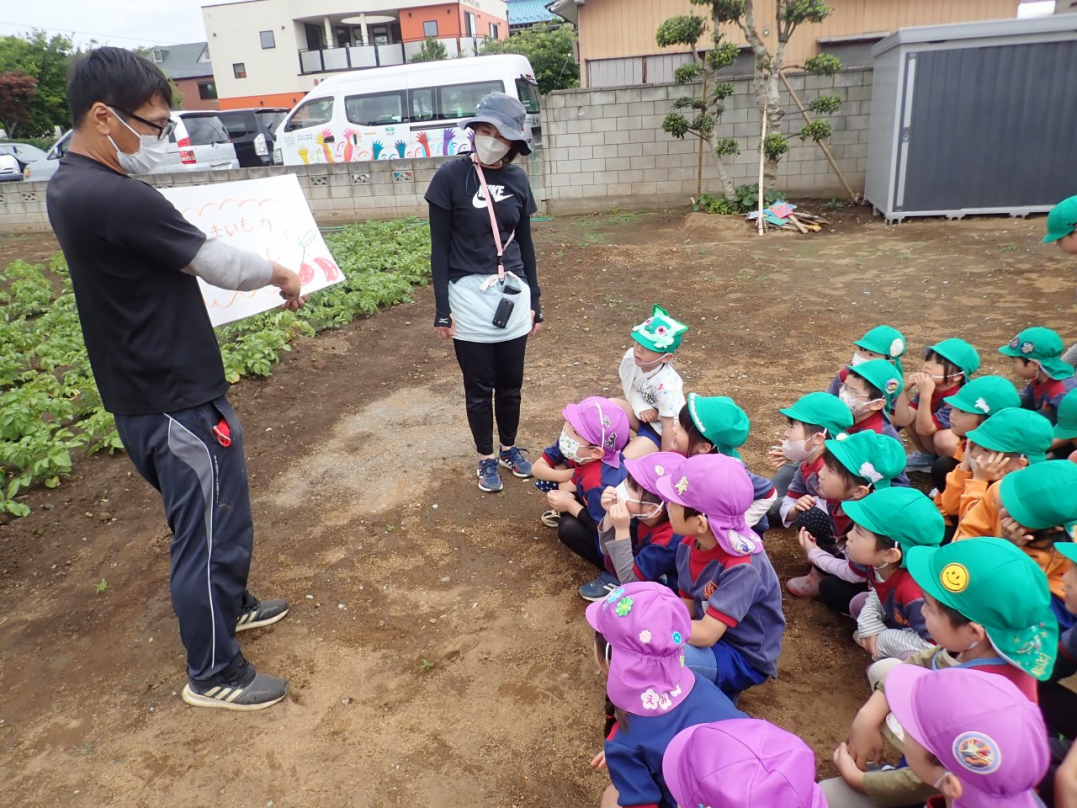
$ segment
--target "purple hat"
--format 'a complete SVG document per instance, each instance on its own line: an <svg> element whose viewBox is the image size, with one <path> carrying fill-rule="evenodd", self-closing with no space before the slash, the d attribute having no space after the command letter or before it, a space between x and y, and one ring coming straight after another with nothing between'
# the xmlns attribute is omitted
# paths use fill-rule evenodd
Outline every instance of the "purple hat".
<svg viewBox="0 0 1077 808"><path fill-rule="evenodd" d="M601 397L589 397L576 404L569 404L563 409L562 414L575 430L592 445L602 448L604 452L602 462L614 468L620 468L620 452L628 442L629 434L629 425L627 416L621 408L611 400Z"/></svg>
<svg viewBox="0 0 1077 808"><path fill-rule="evenodd" d="M664 753L662 770L666 785L680 806L726 806L738 808L828 808L823 793L815 782L816 766L814 753L800 738L766 721L755 719L730 719L687 728L674 737Z"/></svg>
<svg viewBox="0 0 1077 808"><path fill-rule="evenodd" d="M671 475L676 468L685 461L685 457L675 452L659 452L650 454L638 459L626 459L625 468L634 480L646 491L657 496L661 496L657 488L657 483L660 478Z"/></svg>
<svg viewBox="0 0 1077 808"><path fill-rule="evenodd" d="M1005 677L973 669L952 668L935 671L912 665L898 665L886 678L886 693L889 706L905 732L938 758L942 765L963 783L965 792L954 804L956 808L1030 808L1039 804L1031 791L1047 772L1050 759L1046 728L1040 710Z"/></svg>
<svg viewBox="0 0 1077 808"><path fill-rule="evenodd" d="M763 552L762 540L750 529L745 520L745 515L753 502L754 489L743 463L731 457L720 454L695 455L683 461L672 474L668 474L656 481L657 492L663 499L698 511L706 516L712 532L725 551L736 556L747 556Z"/></svg>
<svg viewBox="0 0 1077 808"><path fill-rule="evenodd" d="M602 635L613 649L607 683L607 694L615 706L633 715L652 716L664 714L682 702L694 686L695 676L685 665L683 650L691 631L691 618L682 600L667 587L655 582L635 582L619 587L603 600L589 605L585 614L591 627Z"/></svg>

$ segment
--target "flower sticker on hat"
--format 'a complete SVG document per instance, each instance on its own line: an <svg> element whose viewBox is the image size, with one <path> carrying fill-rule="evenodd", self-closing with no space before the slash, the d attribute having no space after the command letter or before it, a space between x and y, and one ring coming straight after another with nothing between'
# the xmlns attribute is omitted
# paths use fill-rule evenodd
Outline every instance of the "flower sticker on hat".
<svg viewBox="0 0 1077 808"><path fill-rule="evenodd" d="M682 645L684 641L683 635L678 631L674 631L672 635L672 639L674 643L678 645Z"/></svg>
<svg viewBox="0 0 1077 808"><path fill-rule="evenodd" d="M969 581L969 576L967 568L963 565L958 563L950 563L945 566L941 572L940 577L940 584L948 591L954 593L959 593L963 591L967 588Z"/></svg>
<svg viewBox="0 0 1077 808"><path fill-rule="evenodd" d="M1012 349L1018 349L1020 345L1020 341L1019 336L1015 336L1008 345Z"/></svg>
<svg viewBox="0 0 1077 808"><path fill-rule="evenodd" d="M896 358L902 355L905 350L905 346L903 340L895 337L890 347L890 354L892 358Z"/></svg>
<svg viewBox="0 0 1077 808"><path fill-rule="evenodd" d="M858 476L868 480L872 483L877 483L883 479L883 475L877 471L871 462L864 462L858 471Z"/></svg>
<svg viewBox="0 0 1077 808"><path fill-rule="evenodd" d="M663 692L659 696L659 708L663 710L669 710L672 706L672 701L668 693Z"/></svg>
<svg viewBox="0 0 1077 808"><path fill-rule="evenodd" d="M619 600L625 593L625 588L622 586L617 588L607 596L606 601L607 604L612 604Z"/></svg>
<svg viewBox="0 0 1077 808"><path fill-rule="evenodd" d="M654 468L655 475L660 477L665 475L665 471L664 467L660 465L656 465Z"/></svg>
<svg viewBox="0 0 1077 808"><path fill-rule="evenodd" d="M1020 349L1021 353L1026 354L1031 354L1035 349L1034 343L1027 341L1021 344Z"/></svg>
<svg viewBox="0 0 1077 808"><path fill-rule="evenodd" d="M981 397L976 400L974 407L984 413L990 413L990 405Z"/></svg>
<svg viewBox="0 0 1077 808"><path fill-rule="evenodd" d="M653 688L649 688L641 694L641 702L644 709L649 710L657 710L659 706L659 695Z"/></svg>
<svg viewBox="0 0 1077 808"><path fill-rule="evenodd" d="M686 476L682 476L682 478L676 483L675 487L678 493L682 495L688 490L689 486L689 482Z"/></svg>
<svg viewBox="0 0 1077 808"><path fill-rule="evenodd" d="M630 613L634 601L631 597L623 597L617 604L615 610L618 617L625 617Z"/></svg>
<svg viewBox="0 0 1077 808"><path fill-rule="evenodd" d="M652 638L651 631L644 629L639 633L638 637L640 642L644 644L649 644Z"/></svg>
<svg viewBox="0 0 1077 808"><path fill-rule="evenodd" d="M888 396L892 396L898 391L900 384L899 380L895 378L890 378L886 383L885 388L885 392Z"/></svg>
<svg viewBox="0 0 1077 808"><path fill-rule="evenodd" d="M973 731L960 734L954 741L952 748L953 755L958 764L968 771L980 775L986 775L991 774L998 770L1001 764L1001 751L998 744L987 734L980 732Z"/></svg>

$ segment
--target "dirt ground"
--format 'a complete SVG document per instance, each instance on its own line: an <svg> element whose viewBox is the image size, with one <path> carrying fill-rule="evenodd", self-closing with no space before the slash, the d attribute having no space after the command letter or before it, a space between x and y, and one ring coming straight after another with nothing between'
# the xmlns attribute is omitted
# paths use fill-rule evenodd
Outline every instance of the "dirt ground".
<svg viewBox="0 0 1077 808"><path fill-rule="evenodd" d="M601 744L603 683L591 660L591 638L575 588L594 574L537 521L544 501L530 483L509 479L502 495L483 494L476 489L460 379L449 345L432 337L432 292L424 288L411 303L298 345L269 380L244 380L231 395L245 425L257 532L251 590L290 599L292 614L275 628L242 634L244 653L263 670L289 678L293 689L286 703L255 715L190 709L179 699L184 659L166 589L169 535L158 498L122 456L84 459L60 489L32 493L33 515L0 528L0 800L4 806L142 806L335 808L339 806L595 806L608 778L586 765ZM632 327L658 302L692 325L677 361L689 391L733 395L753 419L746 461L764 474L763 455L784 429L776 408L824 385L851 354L850 341L881 321L902 328L912 345L960 335L980 347L986 372L1008 372L996 348L1029 323L1052 326L1070 338L1075 267L1039 241L1043 220L912 221L893 229L855 210L834 216L834 227L818 235L772 234L760 240L739 220L698 215L618 213L538 224L547 329L529 348L521 443L538 451L557 436L564 402L618 389L617 366ZM852 622L790 597L779 679L747 692L740 706L802 735L819 753L821 775L866 692L865 655L850 642ZM788 531L771 531L767 546L782 580L805 570L802 554ZM41 259L55 248L44 236L0 237L0 264L18 257Z"/></svg>

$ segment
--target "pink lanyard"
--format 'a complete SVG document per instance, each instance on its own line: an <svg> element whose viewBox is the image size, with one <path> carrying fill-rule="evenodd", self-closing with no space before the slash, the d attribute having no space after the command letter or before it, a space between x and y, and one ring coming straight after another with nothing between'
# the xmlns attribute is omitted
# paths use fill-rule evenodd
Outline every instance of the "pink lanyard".
<svg viewBox="0 0 1077 808"><path fill-rule="evenodd" d="M472 155L472 159L484 194L492 231L498 254L498 279L503 282L506 274L503 261L504 249L512 243L516 232L513 232L506 243L502 245L498 224L496 218L493 201L488 188L481 165L476 155Z"/></svg>

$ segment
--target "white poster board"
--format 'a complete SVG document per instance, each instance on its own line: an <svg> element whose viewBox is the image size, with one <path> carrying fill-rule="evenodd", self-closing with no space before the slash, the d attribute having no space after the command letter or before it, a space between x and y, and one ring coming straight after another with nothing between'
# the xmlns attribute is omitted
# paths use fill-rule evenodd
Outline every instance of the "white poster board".
<svg viewBox="0 0 1077 808"><path fill-rule="evenodd" d="M262 255L299 273L303 295L340 283L344 278L321 236L295 175L287 175L208 185L161 189L161 193L178 209L185 218L209 236ZM271 285L255 291L239 292L215 287L199 280L213 326L218 326L279 307L283 302L278 289Z"/></svg>

